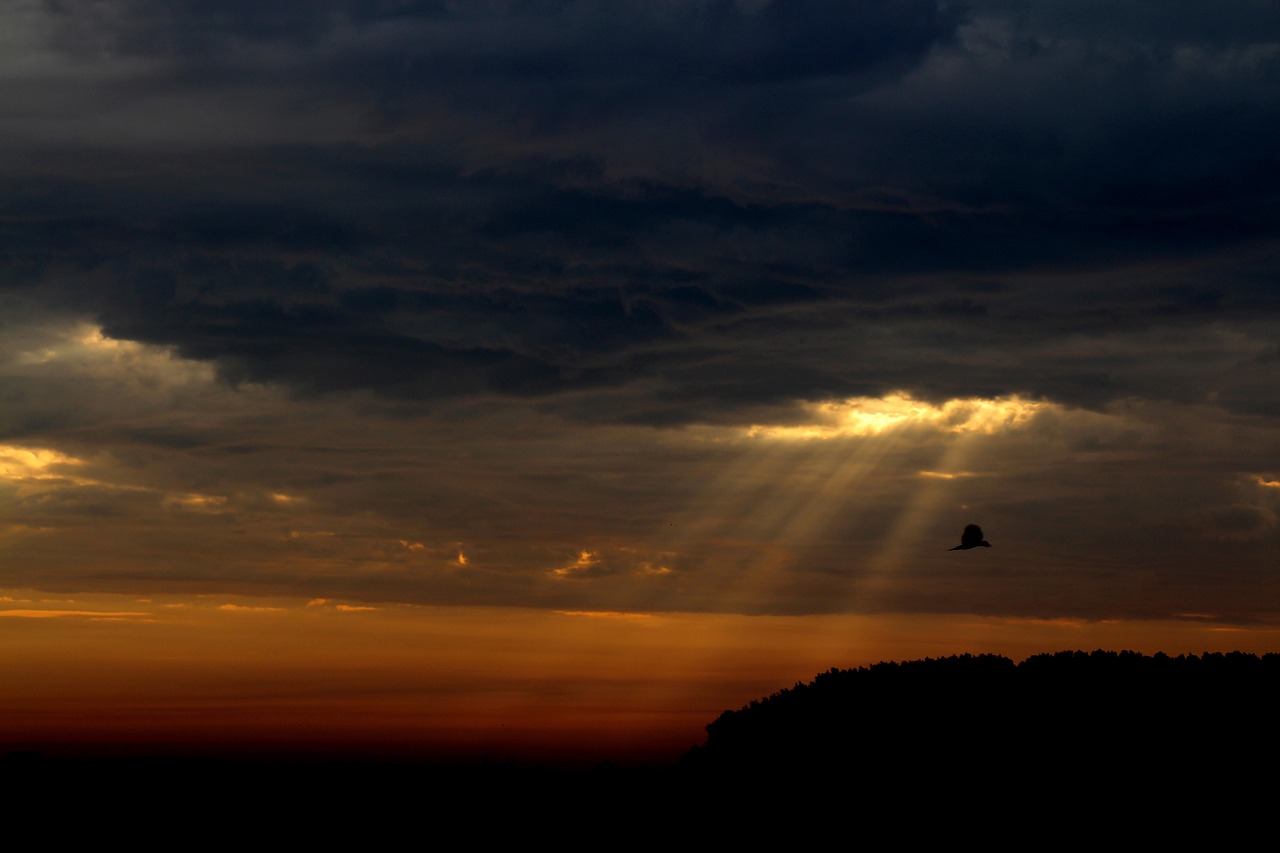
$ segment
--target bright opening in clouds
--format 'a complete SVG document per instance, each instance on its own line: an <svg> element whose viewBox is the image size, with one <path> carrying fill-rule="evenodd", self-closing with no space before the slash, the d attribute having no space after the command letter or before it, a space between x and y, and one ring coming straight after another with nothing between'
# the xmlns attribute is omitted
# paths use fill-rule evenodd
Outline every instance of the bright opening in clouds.
<svg viewBox="0 0 1280 853"><path fill-rule="evenodd" d="M771 427L757 425L748 429L747 435L771 438L805 440L878 435L887 431L923 425L947 432L960 433L978 432L989 435L1022 426L1050 404L1024 400L1016 396L994 400L972 399L952 399L938 405L916 400L906 394L891 394L881 398L855 398L842 401L808 404L804 407L813 418L809 424Z"/></svg>
<svg viewBox="0 0 1280 853"><path fill-rule="evenodd" d="M84 465L83 460L73 458L53 450L0 445L0 477L12 481L19 482L30 479L67 479L67 475L62 472L66 469Z"/></svg>

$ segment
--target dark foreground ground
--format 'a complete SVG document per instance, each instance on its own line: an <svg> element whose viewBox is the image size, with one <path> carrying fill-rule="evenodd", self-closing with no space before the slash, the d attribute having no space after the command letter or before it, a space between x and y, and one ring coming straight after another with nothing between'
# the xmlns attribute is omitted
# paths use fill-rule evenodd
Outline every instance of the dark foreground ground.
<svg viewBox="0 0 1280 853"><path fill-rule="evenodd" d="M1212 844L1212 849L1250 849L1273 831L1277 787L1275 767L1233 759L1198 768L1193 761L1171 775L1096 754L1081 762L1013 773L999 766L914 763L885 771L842 761L793 773L772 769L724 771L684 767L566 769L510 765L447 766L350 762L217 761L208 759L5 760L0 784L10 825L39 826L44 837L65 844L96 844L104 838L130 839L130 848L165 849L277 845L343 846L367 850L554 843L558 849L595 849L644 844L740 846L748 850L767 845L885 849L964 845L986 849L1053 850L1068 845L1133 846Z"/></svg>
<svg viewBox="0 0 1280 853"><path fill-rule="evenodd" d="M1280 728L1276 726L1280 657L1156 658L1099 652L1046 656L1030 666L984 655L828 672L709 723L707 739L678 761L644 766L563 767L490 761L328 760L321 756L282 759L136 756L91 759L16 752L0 757L0 786L11 822L35 822L64 840L87 840L118 832L149 845L175 837L221 843L358 844L363 848L544 840L577 849L640 841L883 847L941 843L1052 850L1067 842L1148 848L1156 843L1203 843L1230 850L1270 836L1280 789Z"/></svg>

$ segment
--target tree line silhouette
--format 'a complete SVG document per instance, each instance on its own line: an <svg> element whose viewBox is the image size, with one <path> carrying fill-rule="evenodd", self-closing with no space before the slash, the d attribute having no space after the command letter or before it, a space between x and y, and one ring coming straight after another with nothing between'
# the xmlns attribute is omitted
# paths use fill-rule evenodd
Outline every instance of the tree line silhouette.
<svg viewBox="0 0 1280 853"><path fill-rule="evenodd" d="M734 711L726 711L706 727L707 740L684 755L680 766L692 772L763 773L776 777L812 778L829 772L869 774L888 783L953 785L967 780L1000 781L1006 791L1030 780L1090 778L1095 786L1172 785L1189 773L1235 772L1250 766L1265 766L1280 756L1280 739L1275 722L1276 696L1280 681L1280 655L1233 652L1173 656L1097 650L1035 655L1018 664L1003 656L986 654L882 663L855 669L833 669Z"/></svg>

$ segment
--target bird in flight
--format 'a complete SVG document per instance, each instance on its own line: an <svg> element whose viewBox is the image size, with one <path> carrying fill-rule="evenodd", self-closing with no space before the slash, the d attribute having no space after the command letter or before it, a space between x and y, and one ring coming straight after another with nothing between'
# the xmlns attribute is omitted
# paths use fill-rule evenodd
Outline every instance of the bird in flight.
<svg viewBox="0 0 1280 853"><path fill-rule="evenodd" d="M980 527L973 524L969 524L964 529L961 538L961 544L948 550L966 550L978 547L991 547L990 543L983 538L983 534Z"/></svg>

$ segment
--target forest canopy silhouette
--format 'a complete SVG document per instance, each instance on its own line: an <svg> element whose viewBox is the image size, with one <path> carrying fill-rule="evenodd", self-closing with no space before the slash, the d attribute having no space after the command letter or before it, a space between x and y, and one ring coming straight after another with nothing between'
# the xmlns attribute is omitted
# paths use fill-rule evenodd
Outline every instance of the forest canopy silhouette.
<svg viewBox="0 0 1280 853"><path fill-rule="evenodd" d="M707 726L707 742L685 754L682 765L694 771L822 771L836 768L855 769L889 779L920 776L940 781L961 776L1003 774L1010 784L1047 774L1080 771L1122 777L1128 781L1173 779L1186 768L1264 762L1278 753L1273 700L1280 673L1280 654L1260 656L1240 652L1174 656L1097 650L1035 655L1017 664L1003 656L986 654L882 663L855 669L834 669L720 716Z"/></svg>

